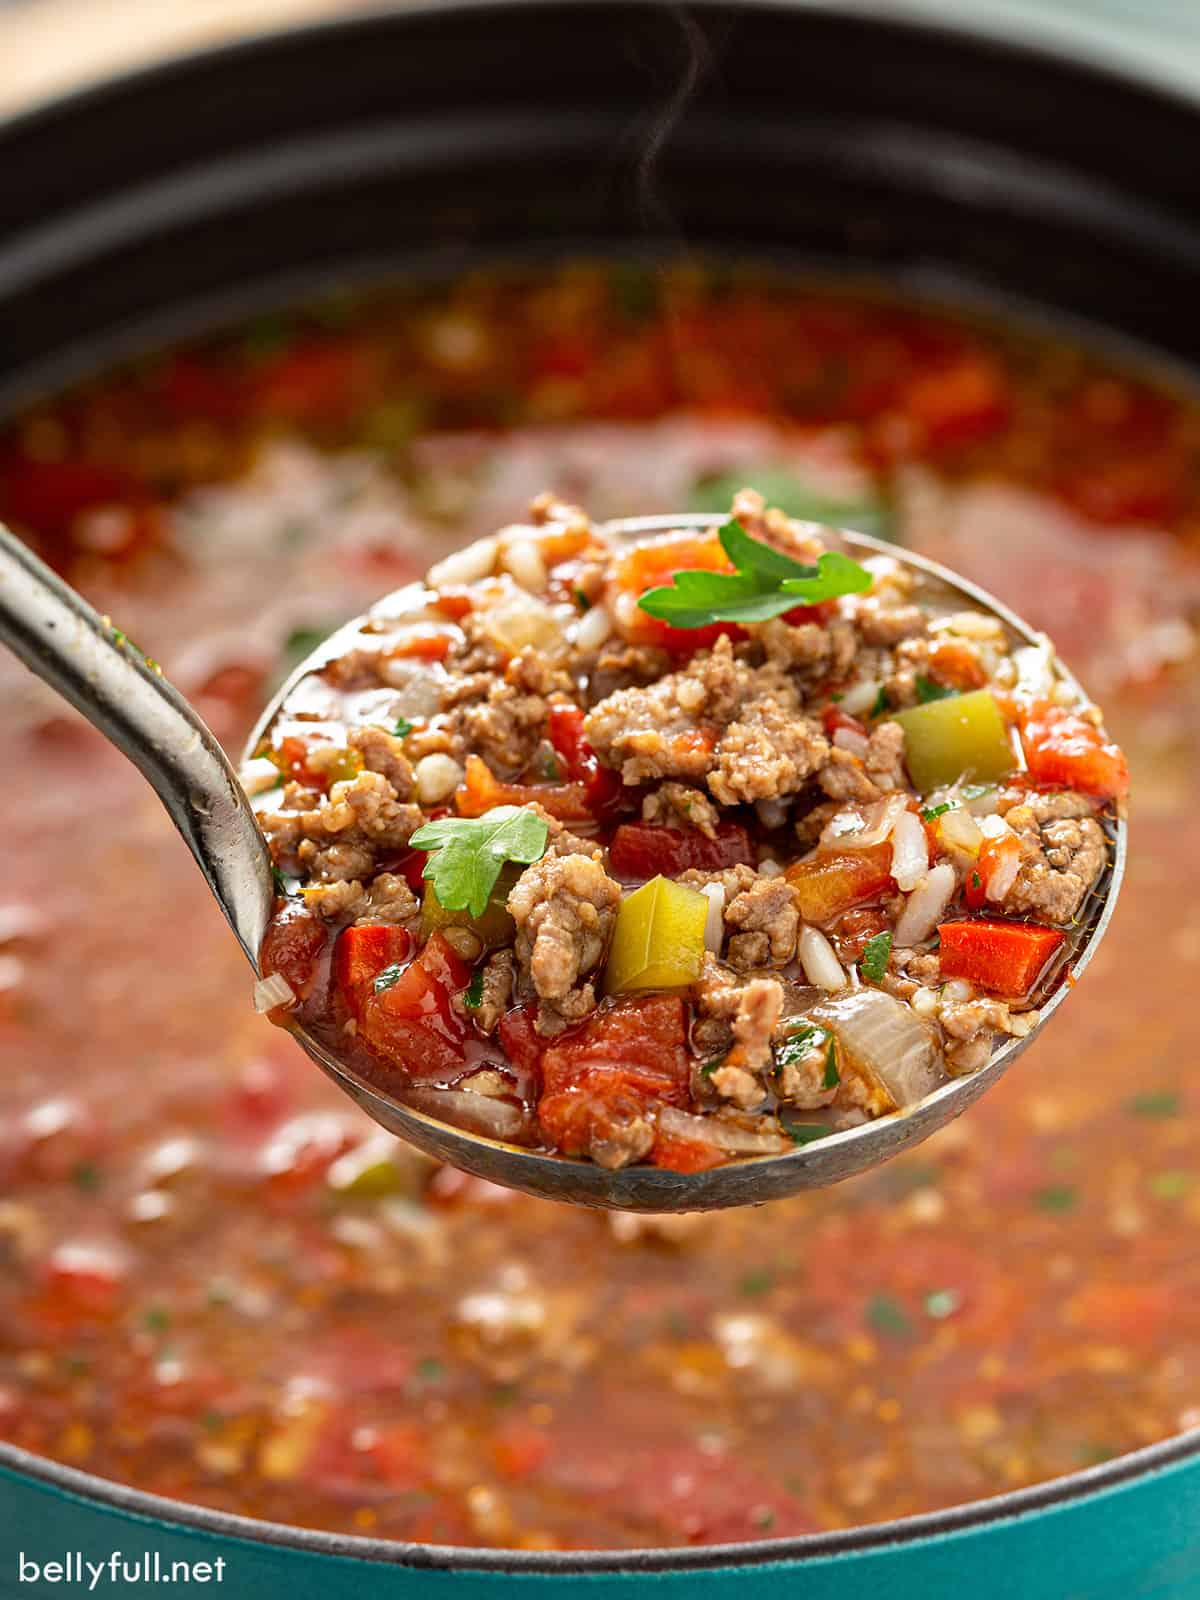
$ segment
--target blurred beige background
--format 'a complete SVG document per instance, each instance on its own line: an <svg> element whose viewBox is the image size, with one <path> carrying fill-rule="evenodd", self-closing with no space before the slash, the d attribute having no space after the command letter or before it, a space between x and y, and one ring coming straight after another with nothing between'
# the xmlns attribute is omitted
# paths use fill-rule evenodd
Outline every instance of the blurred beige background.
<svg viewBox="0 0 1200 1600"><path fill-rule="evenodd" d="M181 50L206 47L239 36L325 16L402 6L401 0L213 0L0 0L0 116L68 88ZM1200 93L1200 0L823 0L845 8L978 24L1004 38L1043 39L1106 62L1148 68L1167 81ZM821 0L792 0L803 5Z"/></svg>

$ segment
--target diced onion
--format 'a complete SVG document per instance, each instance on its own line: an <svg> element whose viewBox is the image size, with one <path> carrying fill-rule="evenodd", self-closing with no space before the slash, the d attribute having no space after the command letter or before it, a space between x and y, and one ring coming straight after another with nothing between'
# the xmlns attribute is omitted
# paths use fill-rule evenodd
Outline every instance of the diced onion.
<svg viewBox="0 0 1200 1600"><path fill-rule="evenodd" d="M280 769L266 757L259 757L244 762L239 770L239 779L243 788L248 796L254 796L274 788L280 781L281 776Z"/></svg>
<svg viewBox="0 0 1200 1600"><path fill-rule="evenodd" d="M1000 904L1009 893L1021 869L1021 850L1014 834L1004 848L996 852L993 865L987 881L986 897L991 903Z"/></svg>
<svg viewBox="0 0 1200 1600"><path fill-rule="evenodd" d="M866 737L856 729L840 727L835 730L832 741L835 747L845 750L862 760L866 758L868 747L868 742Z"/></svg>
<svg viewBox="0 0 1200 1600"><path fill-rule="evenodd" d="M1043 640L1040 644L1017 649L1013 654L1012 659L1017 672L1017 685L1019 691L1033 698L1046 698L1055 687L1055 651L1049 640Z"/></svg>
<svg viewBox="0 0 1200 1600"><path fill-rule="evenodd" d="M545 590L548 579L545 563L537 546L529 537L509 539L504 545L501 560L502 565L522 587L532 593L539 594Z"/></svg>
<svg viewBox="0 0 1200 1600"><path fill-rule="evenodd" d="M670 1107L663 1107L658 1116L658 1124L661 1131L673 1137L692 1143L706 1144L729 1154L744 1155L777 1153L792 1148L791 1140L768 1124L743 1123L721 1118L696 1116Z"/></svg>
<svg viewBox="0 0 1200 1600"><path fill-rule="evenodd" d="M552 609L536 597L521 590L515 590L508 596L500 599L483 613L483 625L492 638L507 654L515 656L528 646L544 651L551 651L561 643L561 629L559 621Z"/></svg>
<svg viewBox="0 0 1200 1600"><path fill-rule="evenodd" d="M909 896L895 928L894 941L897 946L904 947L919 945L931 936L955 891L957 881L955 871L949 863L943 862L932 868Z"/></svg>
<svg viewBox="0 0 1200 1600"><path fill-rule="evenodd" d="M701 887L701 892L709 902L704 931L705 948L712 953L719 956L722 948L724 933L724 924L725 890L721 883L710 883Z"/></svg>
<svg viewBox="0 0 1200 1600"><path fill-rule="evenodd" d="M256 981L253 992L254 1009L260 1013L265 1013L279 1006L292 1004L297 998L289 983L281 974L275 973Z"/></svg>
<svg viewBox="0 0 1200 1600"><path fill-rule="evenodd" d="M434 589L474 582L491 574L494 568L498 545L495 536L480 539L451 554L431 568L428 577L429 586Z"/></svg>
<svg viewBox="0 0 1200 1600"><path fill-rule="evenodd" d="M909 1007L880 989L864 988L823 1002L813 1009L812 1016L828 1026L853 1062L876 1080L899 1108L911 1107L944 1081L944 1072L934 1036Z"/></svg>
<svg viewBox="0 0 1200 1600"><path fill-rule="evenodd" d="M613 632L613 620L606 606L598 603L585 613L575 627L575 645L583 652L599 649L607 640Z"/></svg>
<svg viewBox="0 0 1200 1600"><path fill-rule="evenodd" d="M806 924L800 933L798 949L799 960L810 983L830 991L836 991L846 987L846 975L828 939L818 930Z"/></svg>
<svg viewBox="0 0 1200 1600"><path fill-rule="evenodd" d="M826 848L864 849L880 843L889 837L898 818L906 812L907 802L904 794L894 793L863 811L847 808L835 814L826 825L821 836L821 845Z"/></svg>
<svg viewBox="0 0 1200 1600"><path fill-rule="evenodd" d="M1013 832L1005 818L1001 816L996 811L989 816L985 817L979 825L979 830L985 839L1003 839L1005 834Z"/></svg>
<svg viewBox="0 0 1200 1600"><path fill-rule="evenodd" d="M963 807L957 806L938 819L938 823L942 842L950 850L958 850L970 856L977 855L983 840L983 834L974 817Z"/></svg>
<svg viewBox="0 0 1200 1600"><path fill-rule="evenodd" d="M920 819L912 812L905 809L897 818L892 829L893 852L891 874L902 892L913 891L928 871L928 842Z"/></svg>
<svg viewBox="0 0 1200 1600"><path fill-rule="evenodd" d="M868 680L851 685L844 693L839 704L841 709L848 715L859 716L872 710L878 701L879 695L883 686L880 680Z"/></svg>
<svg viewBox="0 0 1200 1600"><path fill-rule="evenodd" d="M510 1100L493 1098L483 1094L456 1090L419 1087L408 1089L405 1098L418 1109L447 1123L463 1127L481 1135L504 1141L510 1140L521 1131L524 1118L521 1109Z"/></svg>

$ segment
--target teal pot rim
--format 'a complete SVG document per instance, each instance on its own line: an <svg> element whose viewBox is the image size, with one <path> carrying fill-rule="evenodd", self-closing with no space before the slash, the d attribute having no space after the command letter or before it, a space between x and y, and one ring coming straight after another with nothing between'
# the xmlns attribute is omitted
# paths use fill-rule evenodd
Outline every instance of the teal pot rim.
<svg viewBox="0 0 1200 1600"><path fill-rule="evenodd" d="M1123 1488L1157 1476L1185 1470L1200 1457L1199 1427L1099 1465L1037 1485L932 1512L841 1531L701 1546L553 1552L492 1550L463 1546L418 1544L304 1528L255 1519L166 1498L83 1472L0 1442L0 1503L3 1499L2 1474L33 1481L65 1497L149 1523L173 1526L222 1539L281 1547L316 1556L349 1558L416 1570L555 1575L637 1573L651 1574L803 1563L968 1534L1039 1514L1066 1510L1078 1502L1117 1497Z"/></svg>
<svg viewBox="0 0 1200 1600"><path fill-rule="evenodd" d="M8 1483L32 1484L74 1502L154 1525L174 1527L226 1540L428 1571L558 1575L653 1574L805 1563L964 1535L1090 1502L1114 1501L1136 1483L1193 1469L1200 1454L1199 1427L1093 1467L1036 1485L933 1512L843 1531L695 1547L555 1552L510 1551L414 1544L310 1529L254 1519L162 1497L69 1467L0 1441L0 1505ZM1045 28L1030 24L1027 40L1014 41L995 5L981 4L973 15L935 16L922 4L864 0L835 5L823 0L741 0L742 11L793 12L847 25L862 23L912 38L974 43L1011 67L1076 63L1095 82L1129 90L1200 117L1200 72L1194 94L1171 65L1122 56L1114 33L1088 36L1083 17L1074 27L1064 18ZM192 70L251 65L280 48L320 51L324 42L368 36L384 22L431 24L442 18L495 20L496 0L421 0L401 12L385 7L250 35L231 43L182 54L77 88L0 120L0 141L34 133L63 115L99 111L134 90L153 89L169 96L172 85ZM508 0L521 11L562 10L563 0ZM729 0L688 0L701 13L727 8ZM611 0L568 0L577 7L611 4Z"/></svg>

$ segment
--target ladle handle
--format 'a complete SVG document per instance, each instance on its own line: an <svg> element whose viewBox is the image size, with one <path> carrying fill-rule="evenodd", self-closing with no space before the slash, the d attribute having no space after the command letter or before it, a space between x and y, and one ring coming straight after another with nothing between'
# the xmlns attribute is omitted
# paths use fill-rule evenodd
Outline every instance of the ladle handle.
<svg viewBox="0 0 1200 1600"><path fill-rule="evenodd" d="M154 788L191 851L248 958L257 969L258 952L272 908L274 892L271 862L261 830L230 762L206 724L152 664L78 594L0 524L0 639L38 676L67 700L138 768Z"/></svg>

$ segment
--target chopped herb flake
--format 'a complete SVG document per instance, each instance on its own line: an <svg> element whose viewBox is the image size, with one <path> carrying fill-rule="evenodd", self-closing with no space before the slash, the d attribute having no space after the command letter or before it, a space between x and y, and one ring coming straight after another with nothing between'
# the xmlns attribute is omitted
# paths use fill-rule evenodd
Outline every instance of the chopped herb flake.
<svg viewBox="0 0 1200 1600"><path fill-rule="evenodd" d="M417 1375L425 1382L437 1382L441 1380L444 1374L444 1369L442 1363L434 1357L421 1358L417 1365Z"/></svg>
<svg viewBox="0 0 1200 1600"><path fill-rule="evenodd" d="M382 969L375 977L373 987L375 993L385 992L397 983L405 970L404 966L398 963L392 963Z"/></svg>
<svg viewBox="0 0 1200 1600"><path fill-rule="evenodd" d="M792 1139L795 1144L802 1146L829 1136L833 1130L825 1124L800 1124L784 1121L782 1124L784 1132Z"/></svg>
<svg viewBox="0 0 1200 1600"><path fill-rule="evenodd" d="M719 1068L724 1060L724 1056L716 1056L703 1063L699 1070L701 1075L705 1077L711 1077L715 1071Z"/></svg>
<svg viewBox="0 0 1200 1600"><path fill-rule="evenodd" d="M925 704L956 696L960 691L941 684L923 675L917 675L915 683L917 697L919 704Z"/></svg>
<svg viewBox="0 0 1200 1600"><path fill-rule="evenodd" d="M479 968L473 973L466 990L464 998L466 1006L472 1009L476 1009L480 1006L483 996L483 969Z"/></svg>
<svg viewBox="0 0 1200 1600"><path fill-rule="evenodd" d="M869 719L873 720L882 716L890 710L890 700L885 687L880 687L878 691L874 702L869 713Z"/></svg>
<svg viewBox="0 0 1200 1600"><path fill-rule="evenodd" d="M1046 1213L1055 1214L1067 1213L1075 1209L1078 1203L1078 1191L1074 1186L1057 1184L1044 1187L1036 1191L1032 1197L1035 1208Z"/></svg>
<svg viewBox="0 0 1200 1600"><path fill-rule="evenodd" d="M149 1331L158 1334L165 1334L170 1326L170 1313L165 1307L158 1305L147 1308L142 1317L143 1326Z"/></svg>
<svg viewBox="0 0 1200 1600"><path fill-rule="evenodd" d="M961 799L966 803L970 803L994 792L997 786L993 784L968 784L961 786L958 792Z"/></svg>
<svg viewBox="0 0 1200 1600"><path fill-rule="evenodd" d="M574 598L581 612L585 613L591 609L592 603L582 589L576 586L573 590Z"/></svg>
<svg viewBox="0 0 1200 1600"><path fill-rule="evenodd" d="M776 1047L775 1056L777 1066L794 1064L812 1051L824 1045L831 1037L825 1028L812 1024L803 1024L796 1027L781 1044Z"/></svg>
<svg viewBox="0 0 1200 1600"><path fill-rule="evenodd" d="M901 1304L889 1295L879 1292L868 1300L865 1313L867 1322L874 1331L889 1337L907 1337L913 1330L911 1319Z"/></svg>
<svg viewBox="0 0 1200 1600"><path fill-rule="evenodd" d="M1179 1198L1188 1192L1192 1185L1191 1175L1185 1171L1177 1170L1169 1170L1152 1176L1149 1181L1151 1192L1159 1199L1174 1199Z"/></svg>
<svg viewBox="0 0 1200 1600"><path fill-rule="evenodd" d="M879 982L886 971L892 945L892 933L885 931L870 938L864 946L860 964L860 970L863 977L872 982Z"/></svg>
<svg viewBox="0 0 1200 1600"><path fill-rule="evenodd" d="M835 1089L841 1082L837 1061L837 1043L834 1037L830 1036L826 1052L823 1085L826 1090Z"/></svg>
<svg viewBox="0 0 1200 1600"><path fill-rule="evenodd" d="M396 720L393 731L395 737L402 739L407 737L413 730L416 725L407 718L401 717Z"/></svg>
<svg viewBox="0 0 1200 1600"><path fill-rule="evenodd" d="M493 808L478 819L447 817L428 822L412 835L410 845L430 852L422 875L432 883L439 903L447 911L467 910L474 917L482 916L504 865L510 861L527 865L539 859L545 851L549 830L547 822L528 809L509 805Z"/></svg>
<svg viewBox="0 0 1200 1600"><path fill-rule="evenodd" d="M953 809L953 805L949 802L944 802L935 806L925 808L920 812L924 821L931 822Z"/></svg>
<svg viewBox="0 0 1200 1600"><path fill-rule="evenodd" d="M769 1268L757 1268L747 1273L738 1282L738 1293L748 1297L757 1297L770 1292L775 1283L775 1275Z"/></svg>
<svg viewBox="0 0 1200 1600"><path fill-rule="evenodd" d="M1148 1118L1172 1118L1178 1116L1182 1109L1182 1100L1178 1092L1173 1090L1160 1090L1141 1093L1127 1102L1126 1108L1131 1114Z"/></svg>
<svg viewBox="0 0 1200 1600"><path fill-rule="evenodd" d="M76 1187L84 1192L93 1193L99 1190L103 1183L103 1177L98 1167L90 1162L83 1161L76 1164L71 1173L71 1180Z"/></svg>

